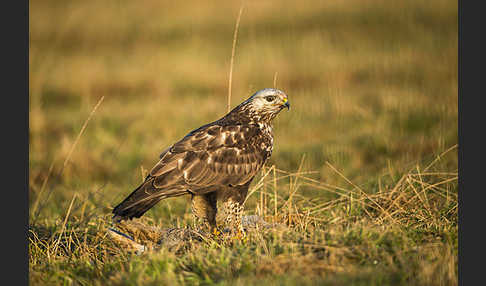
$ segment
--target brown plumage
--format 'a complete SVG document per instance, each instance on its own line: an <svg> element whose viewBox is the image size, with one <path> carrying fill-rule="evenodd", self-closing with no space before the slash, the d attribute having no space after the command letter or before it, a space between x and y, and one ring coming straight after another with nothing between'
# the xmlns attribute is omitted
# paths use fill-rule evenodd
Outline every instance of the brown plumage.
<svg viewBox="0 0 486 286"><path fill-rule="evenodd" d="M150 172L143 183L118 205L113 210L115 221L140 217L162 199L188 194L192 195L192 209L195 216L215 227L216 205L217 200L223 201L228 216L227 221L237 220L240 213L251 181L271 155L273 149L272 120L285 107L290 108L287 96L284 92L276 89L264 89L257 92L220 119L192 131L179 141L168 148L160 155L160 159Z"/></svg>

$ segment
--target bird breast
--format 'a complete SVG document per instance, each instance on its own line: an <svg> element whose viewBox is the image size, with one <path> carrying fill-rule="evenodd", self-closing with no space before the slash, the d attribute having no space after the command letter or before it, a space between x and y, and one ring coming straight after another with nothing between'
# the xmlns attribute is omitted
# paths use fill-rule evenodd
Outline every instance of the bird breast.
<svg viewBox="0 0 486 286"><path fill-rule="evenodd" d="M268 124L264 124L260 123L259 126L262 135L262 139L260 142L260 146L259 146L262 152L266 154L266 160L270 157L273 150L273 139L272 126Z"/></svg>

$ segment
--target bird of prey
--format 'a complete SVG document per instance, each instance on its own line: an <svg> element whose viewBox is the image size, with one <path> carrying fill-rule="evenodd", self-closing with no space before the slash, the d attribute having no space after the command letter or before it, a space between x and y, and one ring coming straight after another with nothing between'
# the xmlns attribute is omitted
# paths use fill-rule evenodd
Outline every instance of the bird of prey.
<svg viewBox="0 0 486 286"><path fill-rule="evenodd" d="M141 185L112 210L113 220L117 222L128 219L139 218L162 199L184 195L191 195L191 208L194 216L206 226L216 227L217 202L223 205L224 223L231 229L241 226L241 215L250 183L270 156L273 149L272 121L283 108L291 109L287 95L281 90L270 88L259 90L223 117L211 123L202 126L190 132L182 139L163 151L158 162L151 170Z"/></svg>

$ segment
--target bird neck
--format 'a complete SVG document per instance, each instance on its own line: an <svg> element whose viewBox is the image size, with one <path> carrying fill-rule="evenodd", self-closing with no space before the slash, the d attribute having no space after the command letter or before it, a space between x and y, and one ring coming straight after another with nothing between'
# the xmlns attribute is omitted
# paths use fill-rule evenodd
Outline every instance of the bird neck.
<svg viewBox="0 0 486 286"><path fill-rule="evenodd" d="M229 122L237 124L251 124L261 126L261 125L272 127L272 120L276 117L277 113L265 113L259 112L253 108L249 102L246 101L237 106L226 115L222 119Z"/></svg>

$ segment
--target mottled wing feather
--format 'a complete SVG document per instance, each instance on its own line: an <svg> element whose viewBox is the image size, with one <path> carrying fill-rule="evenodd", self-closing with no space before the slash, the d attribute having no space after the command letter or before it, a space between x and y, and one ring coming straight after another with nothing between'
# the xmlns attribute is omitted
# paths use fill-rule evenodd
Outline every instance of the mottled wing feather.
<svg viewBox="0 0 486 286"><path fill-rule="evenodd" d="M265 153L258 149L258 136L262 136L257 126L230 126L206 125L192 132L175 144L160 157L162 158L150 172L150 176L154 178L153 186L157 188L163 188L177 184L186 185L193 191L213 185L243 185L256 175L266 158Z"/></svg>

